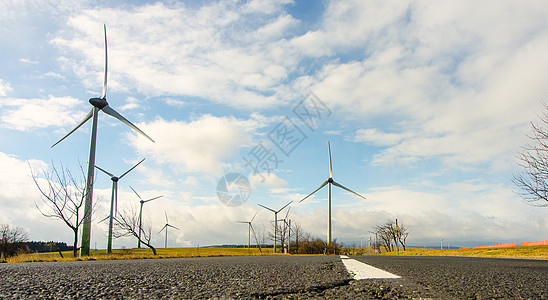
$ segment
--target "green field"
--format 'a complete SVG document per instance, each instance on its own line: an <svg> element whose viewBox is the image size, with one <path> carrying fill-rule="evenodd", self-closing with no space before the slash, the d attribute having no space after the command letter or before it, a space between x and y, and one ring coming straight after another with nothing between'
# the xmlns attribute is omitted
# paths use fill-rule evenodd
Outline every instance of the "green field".
<svg viewBox="0 0 548 300"><path fill-rule="evenodd" d="M192 257L233 256L262 255L273 255L272 249L265 249L261 252L256 248L249 249L241 248L202 247L204 248L161 248L157 249L157 255L153 255L151 250L147 248L137 249L115 249L112 254L106 254L106 250L92 250L90 257L74 258L71 251L62 252L64 258L57 252L25 254L9 258L5 262L11 263L22 262L39 262L89 260L111 260L134 259L150 259L169 258ZM415 248L409 248L405 251L400 251L398 255L409 256L462 256L485 257L523 258L538 259L548 259L548 246L532 246L530 247L496 248L480 249L450 249L442 250ZM368 247L345 247L341 249L341 254L360 255L364 253L370 253ZM384 252L379 255L396 255L396 252ZM276 255L283 255L279 253Z"/></svg>

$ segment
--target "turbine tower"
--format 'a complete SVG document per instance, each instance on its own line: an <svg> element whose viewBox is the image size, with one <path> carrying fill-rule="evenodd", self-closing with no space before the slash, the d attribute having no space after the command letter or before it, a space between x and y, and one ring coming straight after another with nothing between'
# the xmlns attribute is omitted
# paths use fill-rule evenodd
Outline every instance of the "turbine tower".
<svg viewBox="0 0 548 300"><path fill-rule="evenodd" d="M354 194L361 198L366 199L365 197L349 189L334 181L333 179L332 162L331 157L330 144L328 140L329 167L329 173L330 177L321 184L318 188L308 195L299 201L299 203L303 201L312 195L325 186L328 185L328 227L327 231L328 241L328 245L331 245L332 237L331 212L331 205L332 207L331 200L331 185L333 185Z"/></svg>
<svg viewBox="0 0 548 300"><path fill-rule="evenodd" d="M253 229L252 222L256 216L257 213L256 212L250 221L238 221L238 223L243 223L248 224L248 250L250 250L250 236L251 232Z"/></svg>
<svg viewBox="0 0 548 300"><path fill-rule="evenodd" d="M112 243L113 221L114 217L117 213L117 191L118 181L144 161L146 159L143 159L135 165L120 176L118 177L99 167L95 166L99 170L108 175L111 176L112 184L112 189L111 204L109 220L109 229L107 243L107 252L108 254L112 253Z"/></svg>
<svg viewBox="0 0 548 300"><path fill-rule="evenodd" d="M138 197L140 200L140 204L139 223L138 244L138 248L140 248L141 242L142 223L142 212L144 203L152 201L162 197L164 196L158 196L150 199L144 200L143 200L137 192L130 186L130 187Z"/></svg>
<svg viewBox="0 0 548 300"><path fill-rule="evenodd" d="M163 230L165 229L165 244L164 248L167 248L168 232L168 227L174 228L175 229L180 230L180 229L174 226L170 225L168 221L167 213L168 212L164 211L166 220L166 223L158 233L158 234Z"/></svg>
<svg viewBox="0 0 548 300"><path fill-rule="evenodd" d="M109 106L106 99L107 85L107 81L108 61L106 25L104 25L105 51L105 58L104 77L102 94L101 98L92 98L88 100L92 106L91 110L88 113L73 129L62 138L50 147L53 147L62 141L85 123L92 117L92 125L88 166L88 170L86 182L86 190L84 208L84 219L82 227L80 256L88 256L90 252L91 220L92 220L92 203L94 176L95 156L96 148L98 113L101 111L119 120L147 138L148 139L153 142L153 140L137 127Z"/></svg>
<svg viewBox="0 0 548 300"><path fill-rule="evenodd" d="M277 230L277 214L294 201L291 201L278 210L277 211L268 207L258 204L260 206L264 208L273 212L274 212L275 219L274 222L275 226L274 243L274 253L276 253L276 248Z"/></svg>

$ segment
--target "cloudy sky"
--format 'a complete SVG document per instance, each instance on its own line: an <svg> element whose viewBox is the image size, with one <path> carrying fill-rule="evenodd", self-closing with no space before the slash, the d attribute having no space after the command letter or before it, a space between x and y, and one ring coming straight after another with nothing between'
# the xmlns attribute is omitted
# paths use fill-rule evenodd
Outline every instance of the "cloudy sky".
<svg viewBox="0 0 548 300"><path fill-rule="evenodd" d="M247 226L236 222L248 220L257 212L254 224L258 230L269 229L273 214L257 205L261 204L277 209L291 201L297 202L329 178L328 140L331 144L334 180L367 197L366 201L339 189L333 190L333 236L348 244L370 236L371 227L396 218L410 228L409 245L438 245L441 238L457 247L483 243L547 239L548 210L523 204L511 180L520 170L514 160L531 131L529 122L535 121L548 94L548 3L544 1L293 1L289 0L223 1L53 1L0 1L0 223L26 228L32 240L57 240L71 242L71 231L60 222L43 217L36 207L41 198L30 176L30 168L38 172L62 164L77 173L78 164L87 165L91 121L53 148L49 148L77 124L90 109L89 98L101 96L104 64L103 23L108 27L108 103L156 141L152 143L112 117L100 112L96 164L118 176L143 158L147 160L119 182L119 206L138 208L139 202L130 185L144 198L164 197L145 204L144 219L153 224L154 245L163 246L163 234L156 234L165 223L164 212L180 231L170 230L169 246L247 243ZM327 222L327 189L291 208L290 218L312 234L325 239ZM92 228L92 247L106 248L107 224L97 222L108 215L111 181L104 173L96 173L95 195L99 204ZM251 183L251 193L243 204L228 206L217 197L218 182L228 173L242 173ZM114 247L133 247L137 242L127 238L114 241Z"/></svg>

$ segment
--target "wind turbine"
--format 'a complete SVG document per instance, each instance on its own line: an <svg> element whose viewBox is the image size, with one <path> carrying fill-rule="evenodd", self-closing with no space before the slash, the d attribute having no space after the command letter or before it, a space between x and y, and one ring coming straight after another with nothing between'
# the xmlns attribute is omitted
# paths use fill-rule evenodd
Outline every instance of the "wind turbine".
<svg viewBox="0 0 548 300"><path fill-rule="evenodd" d="M91 118L92 118L92 125L88 166L88 170L86 184L86 190L84 212L84 220L82 226L81 248L80 255L83 256L88 256L90 252L91 218L92 220L92 204L94 173L96 146L98 114L101 111L119 120L147 138L153 142L155 142L142 131L108 105L106 98L107 86L108 56L107 53L107 40L106 25L104 25L105 51L105 62L103 88L101 98L92 98L88 100L92 107L88 113L73 129L62 138L50 147L53 147L62 141L79 128Z"/></svg>
<svg viewBox="0 0 548 300"><path fill-rule="evenodd" d="M356 195L361 198L366 199L365 197L349 189L334 181L333 179L332 162L331 157L330 144L328 140L329 165L329 171L330 177L325 181L315 190L311 193L298 202L300 203L312 195L325 186L328 185L328 227L327 231L328 239L328 245L331 245L332 237L331 214L331 185L334 185L340 188Z"/></svg>
<svg viewBox="0 0 548 300"><path fill-rule="evenodd" d="M111 204L109 220L109 229L107 243L107 253L111 254L112 250L112 243L113 221L114 217L117 213L117 189L118 181L144 161L146 159L143 159L135 165L120 176L118 177L99 167L95 166L99 170L108 175L111 176L112 184L112 189Z"/></svg>
<svg viewBox="0 0 548 300"><path fill-rule="evenodd" d="M253 229L252 222L256 216L257 213L256 212L250 221L238 221L238 223L243 223L248 224L248 250L250 250L250 235L252 230L254 231Z"/></svg>
<svg viewBox="0 0 548 300"><path fill-rule="evenodd" d="M276 253L276 247L277 229L277 222L278 222L277 218L277 214L294 201L291 201L278 210L277 211L268 207L258 204L260 206L264 208L273 212L274 212L275 218L274 224L275 224L274 244L274 253Z"/></svg>
<svg viewBox="0 0 548 300"><path fill-rule="evenodd" d="M150 199L144 200L143 200L137 192L130 186L130 187L138 197L140 200L140 204L139 223L138 244L138 248L140 248L141 242L142 223L142 212L144 203L157 199L163 197L162 195Z"/></svg>
<svg viewBox="0 0 548 300"><path fill-rule="evenodd" d="M168 227L174 228L175 229L180 230L180 229L176 227L169 224L167 214L164 210L166 221L166 223L158 233L165 229L165 244L164 248L167 248L168 232Z"/></svg>

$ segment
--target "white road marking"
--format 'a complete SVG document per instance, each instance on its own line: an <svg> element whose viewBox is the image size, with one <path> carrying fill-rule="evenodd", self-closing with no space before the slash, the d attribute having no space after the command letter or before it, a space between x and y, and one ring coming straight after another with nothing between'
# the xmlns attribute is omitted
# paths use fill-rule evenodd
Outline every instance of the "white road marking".
<svg viewBox="0 0 548 300"><path fill-rule="evenodd" d="M357 280L364 279L391 279L402 278L396 275L374 267L358 261L353 259L349 259L348 256L341 255L342 262L345 266L350 274L353 275L353 279Z"/></svg>

